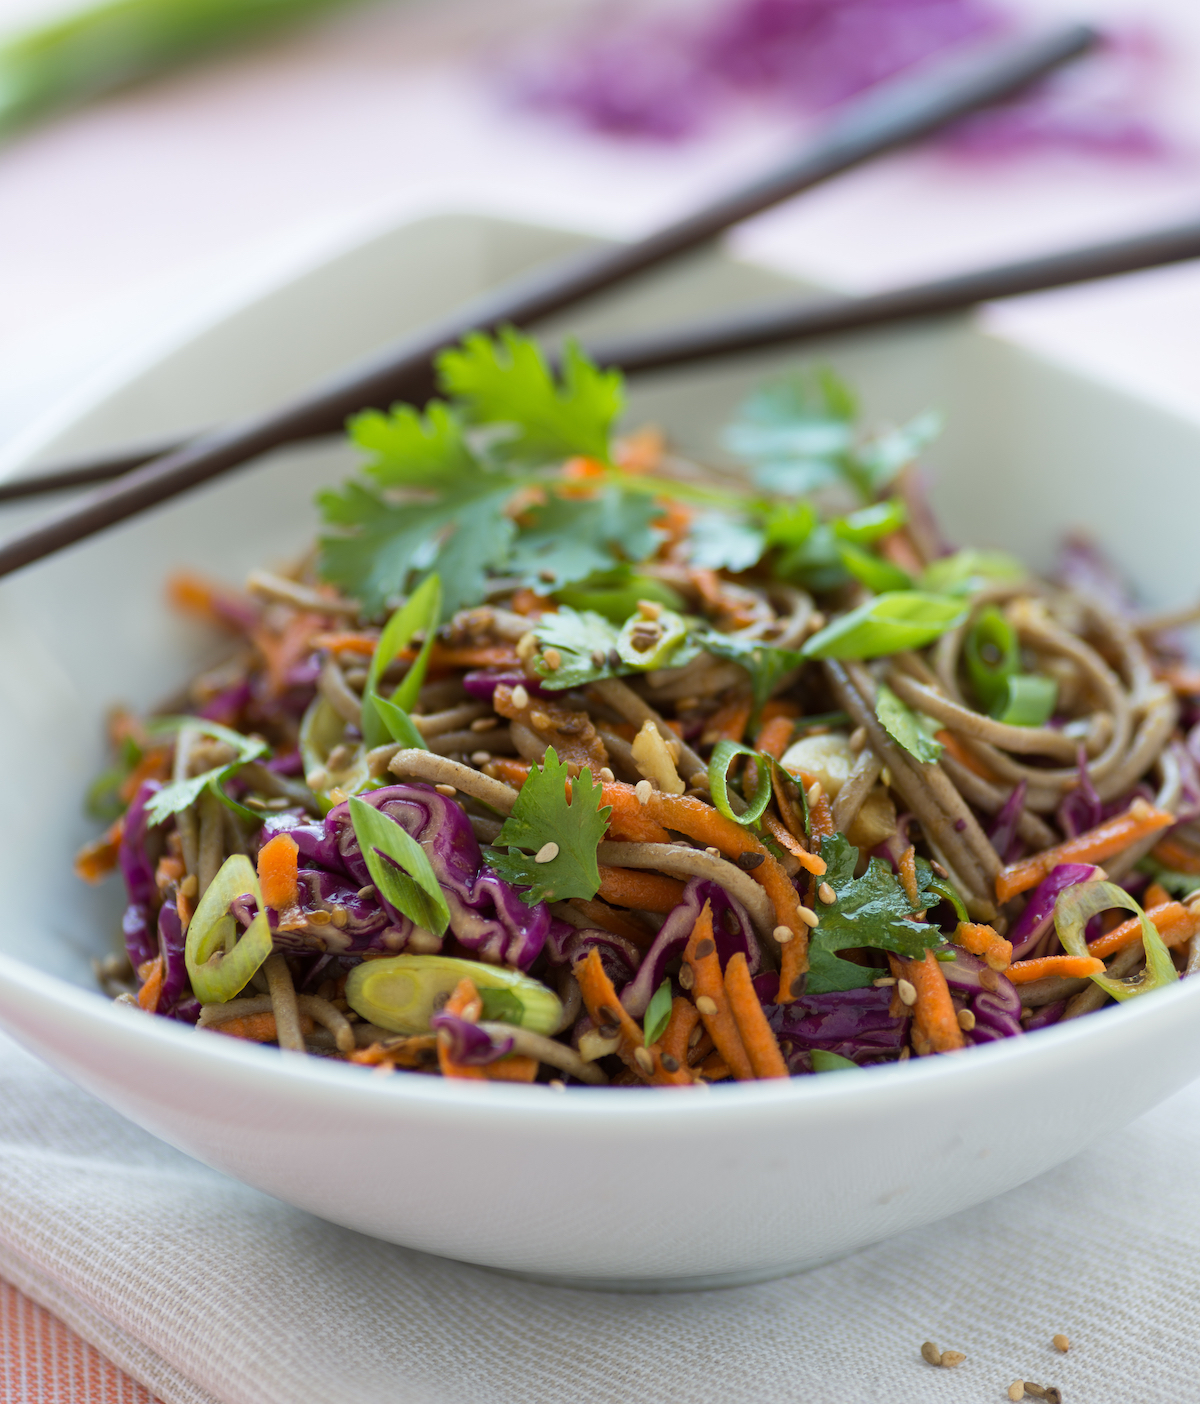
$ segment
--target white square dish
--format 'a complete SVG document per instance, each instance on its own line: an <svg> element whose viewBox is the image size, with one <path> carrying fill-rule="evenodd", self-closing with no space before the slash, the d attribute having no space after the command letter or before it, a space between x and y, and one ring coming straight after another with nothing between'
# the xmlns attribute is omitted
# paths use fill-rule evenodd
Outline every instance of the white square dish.
<svg viewBox="0 0 1200 1404"><path fill-rule="evenodd" d="M82 1086L169 1143L290 1203L369 1234L439 1254L554 1280L645 1289L733 1283L797 1270L978 1203L1042 1172L1156 1103L1200 1072L1200 980L1033 1035L942 1058L874 1069L867 1078L806 1078L669 1095L371 1077L363 1071L210 1037L112 1005L95 991L89 960L112 950L118 909L115 887L97 893L72 879L71 854L91 832L79 808L88 779L102 766L102 714L117 700L143 707L172 692L213 649L213 641L167 612L160 582L181 564L236 581L253 565L295 553L313 534L312 491L352 466L344 447L325 445L276 455L14 577L0 586L0 735L10 803L0 868L17 902L0 932L0 1025ZM718 454L718 429L744 391L779 365L820 355L861 390L870 420L901 419L932 405L948 413L949 430L931 457L940 481L934 497L950 536L971 544L1006 547L1043 566L1065 527L1088 527L1155 602L1191 598L1200 572L1190 540L1200 426L1094 383L957 321L656 377L633 387L629 421L656 419L688 450ZM193 333L41 429L26 463L180 430L265 406L527 265L578 243L573 235L451 215L389 231L302 274ZM663 322L795 291L795 282L709 254L562 323L584 334Z"/></svg>

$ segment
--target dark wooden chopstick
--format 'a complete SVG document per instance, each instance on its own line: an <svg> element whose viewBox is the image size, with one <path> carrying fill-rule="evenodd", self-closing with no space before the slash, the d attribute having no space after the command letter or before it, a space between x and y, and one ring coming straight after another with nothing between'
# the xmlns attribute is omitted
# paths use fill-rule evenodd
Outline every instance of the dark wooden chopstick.
<svg viewBox="0 0 1200 1404"><path fill-rule="evenodd" d="M600 365L617 367L629 376L684 366L706 360L762 350L824 336L945 315L989 302L1200 258L1200 219L1143 234L859 297L837 296L788 300L643 335L588 343L584 349Z"/></svg>
<svg viewBox="0 0 1200 1404"><path fill-rule="evenodd" d="M203 435L129 472L41 525L0 546L0 576L6 575L288 443L338 432L348 416L370 406L384 408L399 400L424 401L432 391L434 357L469 331L533 323L704 244L741 221L850 168L926 136L955 119L1008 96L1093 46L1099 37L1088 25L1072 25L1033 39L1012 41L951 59L930 72L890 82L847 110L807 151L696 212L637 242L589 251L517 279L282 408Z"/></svg>

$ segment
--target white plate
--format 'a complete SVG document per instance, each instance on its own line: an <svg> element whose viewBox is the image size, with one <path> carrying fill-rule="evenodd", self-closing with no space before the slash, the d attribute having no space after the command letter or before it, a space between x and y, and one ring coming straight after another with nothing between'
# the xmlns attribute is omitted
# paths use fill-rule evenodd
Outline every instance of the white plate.
<svg viewBox="0 0 1200 1404"><path fill-rule="evenodd" d="M978 1203L1037 1175L1155 1104L1200 1072L1200 980L1061 1027L949 1057L877 1069L862 1077L821 1077L676 1095L465 1084L369 1073L212 1037L111 1005L93 990L89 959L113 948L119 884L97 894L72 879L71 854L92 828L80 815L81 790L103 762L101 716L112 701L149 705L184 679L215 645L165 610L160 581L182 563L237 581L255 563L288 555L312 534L311 490L350 467L344 450L293 452L206 488L7 581L0 588L0 754L8 804L0 871L10 901L0 935L0 1024L69 1077L171 1144L290 1203L369 1234L440 1254L553 1280L644 1288L731 1283L796 1270ZM951 428L937 450L939 508L951 533L974 544L1006 546L1043 565L1061 528L1086 524L1122 559L1152 600L1193 597L1199 571L1191 540L1200 429L957 323L848 341L821 349L863 393L869 417L901 418L932 404L947 411ZM578 242L571 236L464 216L399 228L300 276L192 335L39 433L38 458L161 433L265 405L528 263ZM782 277L705 255L571 323L583 330L647 324L795 289ZM657 417L686 447L714 453L719 425L747 386L790 357L777 355L638 385L631 418Z"/></svg>

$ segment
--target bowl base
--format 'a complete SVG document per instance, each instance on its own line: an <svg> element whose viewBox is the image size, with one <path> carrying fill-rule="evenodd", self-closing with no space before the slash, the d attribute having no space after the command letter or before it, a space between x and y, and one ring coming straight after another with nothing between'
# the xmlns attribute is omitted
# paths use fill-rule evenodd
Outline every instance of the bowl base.
<svg viewBox="0 0 1200 1404"><path fill-rule="evenodd" d="M744 1271L661 1278L623 1277L594 1277L507 1269L482 1265L486 1270L503 1276L553 1287L580 1290L636 1294L654 1294L701 1291L739 1287L796 1275L848 1257L856 1250L851 1250L794 1263Z"/></svg>

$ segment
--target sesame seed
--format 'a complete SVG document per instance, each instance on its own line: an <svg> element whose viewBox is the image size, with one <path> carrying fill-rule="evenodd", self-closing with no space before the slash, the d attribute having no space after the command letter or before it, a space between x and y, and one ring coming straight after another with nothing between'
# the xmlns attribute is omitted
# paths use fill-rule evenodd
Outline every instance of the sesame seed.
<svg viewBox="0 0 1200 1404"><path fill-rule="evenodd" d="M804 905L799 905L797 909L798 913L803 921L811 928L816 928L820 923L820 919L816 912Z"/></svg>
<svg viewBox="0 0 1200 1404"><path fill-rule="evenodd" d="M817 894L821 902L827 905L833 904L836 900L836 894L831 885L827 882L823 882L819 885Z"/></svg>
<svg viewBox="0 0 1200 1404"><path fill-rule="evenodd" d="M1013 1381L1007 1392L1009 1400L1014 1402L1022 1400L1025 1395L1025 1389L1024 1382L1018 1379Z"/></svg>
<svg viewBox="0 0 1200 1404"><path fill-rule="evenodd" d="M534 632L530 631L523 634L516 644L516 652L519 659L525 663L537 650L537 640Z"/></svg>
<svg viewBox="0 0 1200 1404"><path fill-rule="evenodd" d="M636 784L635 789L635 794L640 804L644 806L648 804L653 792L653 788L649 780L643 779Z"/></svg>
<svg viewBox="0 0 1200 1404"><path fill-rule="evenodd" d="M565 1092L566 1086L562 1080L558 1079L551 1079L547 1084L548 1088L556 1092Z"/></svg>
<svg viewBox="0 0 1200 1404"><path fill-rule="evenodd" d="M634 1059L638 1066L645 1074L649 1075L653 1073L654 1068L653 1057L645 1047L637 1047L634 1051Z"/></svg>
<svg viewBox="0 0 1200 1404"><path fill-rule="evenodd" d="M522 711L529 707L529 695L523 684L518 684L513 688L511 699L513 706L518 710Z"/></svg>
<svg viewBox="0 0 1200 1404"><path fill-rule="evenodd" d="M965 1008L957 1012L957 1021L961 1029L967 1032L972 1031L976 1025L976 1017L970 1009Z"/></svg>
<svg viewBox="0 0 1200 1404"><path fill-rule="evenodd" d="M601 669L605 666L606 660L606 655L604 650L599 649L592 651L591 660L594 668Z"/></svg>
<svg viewBox="0 0 1200 1404"><path fill-rule="evenodd" d="M550 841L545 844L540 848L535 856L534 861L539 864L543 864L551 862L559 855L560 849L557 843Z"/></svg>
<svg viewBox="0 0 1200 1404"><path fill-rule="evenodd" d="M703 1026L698 1022L691 1031L688 1042L689 1050L694 1049L699 1043L705 1032Z"/></svg>
<svg viewBox="0 0 1200 1404"><path fill-rule="evenodd" d="M456 787L446 784L436 784L434 788L437 793L445 797L450 798L454 797L457 793Z"/></svg>
<svg viewBox="0 0 1200 1404"><path fill-rule="evenodd" d="M696 959L703 959L715 953L716 948L714 940L710 938L705 938L697 944L694 954Z"/></svg>
<svg viewBox="0 0 1200 1404"><path fill-rule="evenodd" d="M920 1351L922 1358L928 1363L932 1365L937 1366L941 1364L941 1353L938 1349L935 1344L930 1341L926 1341L921 1346Z"/></svg>
<svg viewBox="0 0 1200 1404"><path fill-rule="evenodd" d="M188 874L180 884L179 891L186 898L193 898L197 896L199 887L197 874Z"/></svg>
<svg viewBox="0 0 1200 1404"><path fill-rule="evenodd" d="M948 879L949 875L948 871L943 865L933 860L930 865L936 875L943 879Z"/></svg>
<svg viewBox="0 0 1200 1404"><path fill-rule="evenodd" d="M622 660L620 655L615 647L609 650L607 654L607 661L610 667L617 668L621 666Z"/></svg>
<svg viewBox="0 0 1200 1404"><path fill-rule="evenodd" d="M598 1025L598 1031L602 1038L607 1039L613 1039L619 1034L619 1025L615 1022L606 1022Z"/></svg>
<svg viewBox="0 0 1200 1404"><path fill-rule="evenodd" d="M480 750L472 753L470 758L473 765L481 767L489 763L492 758L491 753L485 750Z"/></svg>
<svg viewBox="0 0 1200 1404"><path fill-rule="evenodd" d="M809 806L814 807L818 804L824 793L819 781L814 781L806 793L806 799Z"/></svg>
<svg viewBox="0 0 1200 1404"><path fill-rule="evenodd" d="M946 1368L954 1368L961 1364L966 1358L963 1352L950 1350L942 1353L940 1364Z"/></svg>
<svg viewBox="0 0 1200 1404"><path fill-rule="evenodd" d="M657 620L661 614L662 610L662 605L657 602L646 600L639 600L637 606L638 612L641 617L648 620Z"/></svg>
<svg viewBox="0 0 1200 1404"><path fill-rule="evenodd" d="M809 631L814 633L825 627L826 621L826 616L820 611L815 610L809 616L807 627Z"/></svg>
<svg viewBox="0 0 1200 1404"><path fill-rule="evenodd" d="M548 668L552 671L556 671L561 665L561 655L557 649L550 648L543 651L543 660Z"/></svg>
<svg viewBox="0 0 1200 1404"><path fill-rule="evenodd" d="M1066 1353L1069 1349L1069 1339L1065 1334L1059 1333L1053 1336L1052 1343L1059 1352Z"/></svg>
<svg viewBox="0 0 1200 1404"><path fill-rule="evenodd" d="M555 571L545 567L538 572L538 578L545 583L554 583L557 577Z"/></svg>
<svg viewBox="0 0 1200 1404"><path fill-rule="evenodd" d="M247 807L258 810L262 810L266 808L266 802L262 797L252 795L246 797L243 802Z"/></svg>
<svg viewBox="0 0 1200 1404"><path fill-rule="evenodd" d="M793 939L794 933L790 927L783 925L775 927L773 934L774 938L778 944L785 944Z"/></svg>
<svg viewBox="0 0 1200 1404"><path fill-rule="evenodd" d="M851 735L849 739L849 744L851 751L857 754L865 748L867 740L867 732L865 726L859 726Z"/></svg>
<svg viewBox="0 0 1200 1404"><path fill-rule="evenodd" d="M1023 1381L1025 1392L1034 1398L1045 1399L1047 1395L1046 1388L1031 1381Z"/></svg>
<svg viewBox="0 0 1200 1404"><path fill-rule="evenodd" d="M671 1054L661 1054L661 1062L664 1069L669 1072L673 1073L679 1070L680 1065L678 1060Z"/></svg>
<svg viewBox="0 0 1200 1404"><path fill-rule="evenodd" d="M765 860L765 854L751 852L747 852L738 856L736 862L738 867L744 871L749 872L760 866Z"/></svg>
<svg viewBox="0 0 1200 1404"><path fill-rule="evenodd" d="M331 924L333 919L329 911L319 909L307 914L306 920L308 925L315 926L320 926Z"/></svg>
<svg viewBox="0 0 1200 1404"><path fill-rule="evenodd" d="M603 783L613 783L615 780L614 772L608 767L602 767L599 772L599 777Z"/></svg>
<svg viewBox="0 0 1200 1404"><path fill-rule="evenodd" d="M916 1004L917 998L917 992L912 983L905 979L899 979L897 983L897 992L901 1000L905 1005L910 1007Z"/></svg>
<svg viewBox="0 0 1200 1404"><path fill-rule="evenodd" d="M483 732L492 729L497 726L498 722L496 717L480 717L471 722L470 729L475 732Z"/></svg>
<svg viewBox="0 0 1200 1404"><path fill-rule="evenodd" d="M685 964L681 968L678 975L678 980L681 987L686 991L690 991L694 986L694 976L690 967Z"/></svg>
<svg viewBox="0 0 1200 1404"><path fill-rule="evenodd" d="M898 1057L897 1061L905 1061L911 1058L911 1050L907 1045L902 1048Z"/></svg>
<svg viewBox="0 0 1200 1404"><path fill-rule="evenodd" d="M306 774L305 780L310 790L317 791L325 788L329 782L329 776L325 768L317 768Z"/></svg>
<svg viewBox="0 0 1200 1404"><path fill-rule="evenodd" d="M715 858L719 858L722 856L719 848L712 846L707 846L704 851L707 855Z"/></svg>
<svg viewBox="0 0 1200 1404"><path fill-rule="evenodd" d="M714 1017L717 1013L717 1006L715 1002L711 997L705 995L701 995L696 998L695 1003L698 1012L707 1017Z"/></svg>
<svg viewBox="0 0 1200 1404"><path fill-rule="evenodd" d="M331 909L331 917L333 925L340 929L345 927L349 919L349 915L346 909L340 906L336 906Z"/></svg>
<svg viewBox="0 0 1200 1404"><path fill-rule="evenodd" d="M886 988L893 987L896 983L895 977L881 977L872 981L873 987L878 988Z"/></svg>
<svg viewBox="0 0 1200 1404"><path fill-rule="evenodd" d="M356 895L361 899L375 899L377 895L375 887L371 884L358 890Z"/></svg>
<svg viewBox="0 0 1200 1404"><path fill-rule="evenodd" d="M997 973L989 969L984 969L979 972L979 980L981 987L990 992L995 993L999 991L1000 985Z"/></svg>
<svg viewBox="0 0 1200 1404"><path fill-rule="evenodd" d="M1048 1404L1062 1404L1062 1397L1061 1392L1057 1387L1049 1386L1045 1388L1043 1397Z"/></svg>

